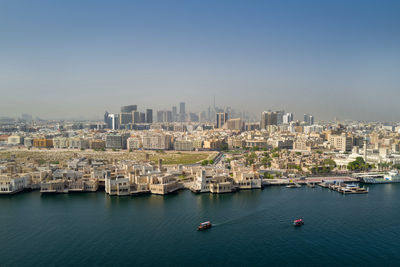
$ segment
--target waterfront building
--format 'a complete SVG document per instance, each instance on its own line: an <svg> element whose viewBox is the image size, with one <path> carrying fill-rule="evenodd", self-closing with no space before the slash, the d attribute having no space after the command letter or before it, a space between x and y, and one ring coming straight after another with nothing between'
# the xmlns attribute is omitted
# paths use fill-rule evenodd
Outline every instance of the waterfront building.
<svg viewBox="0 0 400 267"><path fill-rule="evenodd" d="M258 173L253 170L249 170L245 169L243 170L238 170L233 172L233 178L236 186L240 189L258 189L262 187L262 180L259 175Z"/></svg>
<svg viewBox="0 0 400 267"><path fill-rule="evenodd" d="M19 176L14 174L10 174L8 175L0 175L0 194L14 194L24 190L25 189L29 188L30 183L30 179L29 175L25 175Z"/></svg>
<svg viewBox="0 0 400 267"><path fill-rule="evenodd" d="M197 171L196 177L191 188L192 191L201 193L210 192L210 187L212 179L212 176L208 176L206 175L206 171L205 169L201 169L198 173Z"/></svg>
<svg viewBox="0 0 400 267"><path fill-rule="evenodd" d="M122 196L126 195L130 195L131 190L130 189L130 185L129 178L127 178L123 176L118 176L114 178L108 177L105 178L105 192L111 196L112 195Z"/></svg>
<svg viewBox="0 0 400 267"><path fill-rule="evenodd" d="M97 179L88 179L84 178L86 179L80 179L68 181L68 188L69 192L95 192L98 190L99 186L99 180Z"/></svg>
<svg viewBox="0 0 400 267"><path fill-rule="evenodd" d="M164 195L167 194L174 192L182 188L182 186L176 179L173 175L164 175L166 176L158 177L152 177L151 183L150 186L150 190L152 194Z"/></svg>
<svg viewBox="0 0 400 267"><path fill-rule="evenodd" d="M57 179L55 180L51 180L42 182L40 186L40 192L43 193L64 193L68 193L68 189L66 181L62 179Z"/></svg>
<svg viewBox="0 0 400 267"><path fill-rule="evenodd" d="M211 182L210 191L210 192L214 194L227 193L229 193L233 191L233 183L232 179L228 176L224 175L219 175L214 177L213 178Z"/></svg>

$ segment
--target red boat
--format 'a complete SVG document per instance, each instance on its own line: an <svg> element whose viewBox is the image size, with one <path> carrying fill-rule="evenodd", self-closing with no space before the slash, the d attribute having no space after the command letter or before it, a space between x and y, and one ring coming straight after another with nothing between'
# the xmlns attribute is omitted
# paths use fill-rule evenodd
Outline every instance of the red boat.
<svg viewBox="0 0 400 267"><path fill-rule="evenodd" d="M206 230L211 228L212 226L211 222L209 221L201 223L198 227L198 230Z"/></svg>
<svg viewBox="0 0 400 267"><path fill-rule="evenodd" d="M304 225L304 221L301 219L296 219L298 220L294 220L293 225L296 226L300 226Z"/></svg>

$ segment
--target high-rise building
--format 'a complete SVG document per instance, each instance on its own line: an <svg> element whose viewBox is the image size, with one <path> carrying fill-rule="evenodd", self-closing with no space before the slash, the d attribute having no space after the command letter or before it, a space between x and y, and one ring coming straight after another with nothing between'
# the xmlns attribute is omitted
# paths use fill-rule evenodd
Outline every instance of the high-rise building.
<svg viewBox="0 0 400 267"><path fill-rule="evenodd" d="M172 109L172 114L173 122L174 122L178 121L177 106L173 106Z"/></svg>
<svg viewBox="0 0 400 267"><path fill-rule="evenodd" d="M147 109L146 112L146 123L153 123L153 110L151 109Z"/></svg>
<svg viewBox="0 0 400 267"><path fill-rule="evenodd" d="M234 119L230 119L226 121L226 128L229 130L242 131L244 128L244 123L240 118L236 118Z"/></svg>
<svg viewBox="0 0 400 267"><path fill-rule="evenodd" d="M275 112L270 112L272 111L264 112L266 111L262 112L261 116L260 129L265 129L270 125L277 125L277 113Z"/></svg>
<svg viewBox="0 0 400 267"><path fill-rule="evenodd" d="M293 118L293 113L285 113L287 114L283 115L283 124L290 124L291 121L292 123L294 116Z"/></svg>
<svg viewBox="0 0 400 267"><path fill-rule="evenodd" d="M277 124L279 125L283 124L283 117L285 113L285 111L283 110L279 111L276 111L277 117Z"/></svg>
<svg viewBox="0 0 400 267"><path fill-rule="evenodd" d="M189 118L190 122L198 122L199 120L199 116L195 113L189 113Z"/></svg>
<svg viewBox="0 0 400 267"><path fill-rule="evenodd" d="M119 129L119 115L117 114L109 114L108 116L108 120L107 125L108 123L108 128L114 130Z"/></svg>
<svg viewBox="0 0 400 267"><path fill-rule="evenodd" d="M218 128L222 128L222 127L228 119L228 114L224 112L221 112L216 114L216 127Z"/></svg>
<svg viewBox="0 0 400 267"><path fill-rule="evenodd" d="M121 112L119 116L119 123L120 125L124 125L127 124L132 123L132 114L134 113L123 113Z"/></svg>
<svg viewBox="0 0 400 267"><path fill-rule="evenodd" d="M140 123L145 123L146 122L146 118L145 120L146 117L146 114L144 112L140 112Z"/></svg>
<svg viewBox="0 0 400 267"><path fill-rule="evenodd" d="M172 122L172 112L170 111L158 111L157 114L157 121L160 122Z"/></svg>
<svg viewBox="0 0 400 267"><path fill-rule="evenodd" d="M121 109L121 113L132 113L133 111L137 111L137 105L129 105L125 106L122 106Z"/></svg>
<svg viewBox="0 0 400 267"><path fill-rule="evenodd" d="M180 118L179 118L181 122L184 122L185 120L186 111L185 110L185 103L183 102L182 101L179 105L179 114Z"/></svg>
<svg viewBox="0 0 400 267"><path fill-rule="evenodd" d="M139 123L141 122L140 117L140 112L138 111L133 111L132 114L132 123Z"/></svg>
<svg viewBox="0 0 400 267"><path fill-rule="evenodd" d="M313 125L314 123L314 117L312 115L308 114L304 114L304 122L308 124L309 125Z"/></svg>

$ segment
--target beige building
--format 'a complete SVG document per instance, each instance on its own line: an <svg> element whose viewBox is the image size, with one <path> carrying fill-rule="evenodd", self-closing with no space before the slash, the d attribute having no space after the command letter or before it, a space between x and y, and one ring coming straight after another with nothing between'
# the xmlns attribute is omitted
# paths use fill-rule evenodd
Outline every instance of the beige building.
<svg viewBox="0 0 400 267"><path fill-rule="evenodd" d="M331 147L340 151L351 151L353 146L353 138L348 136L344 133L340 135L330 135L329 138L329 142L331 145Z"/></svg>
<svg viewBox="0 0 400 267"><path fill-rule="evenodd" d="M229 193L233 191L233 183L231 178L227 176L223 175L219 176L217 176L213 177L212 182L211 180L210 192L214 194L227 193Z"/></svg>
<svg viewBox="0 0 400 267"><path fill-rule="evenodd" d="M163 195L179 190L181 188L181 184L175 179L173 175L165 175L167 176L157 177L152 177L152 180L150 186L150 190L152 194L156 194Z"/></svg>
<svg viewBox="0 0 400 267"><path fill-rule="evenodd" d="M176 140L174 143L174 150L181 151L190 151L194 150L193 141L187 140Z"/></svg>

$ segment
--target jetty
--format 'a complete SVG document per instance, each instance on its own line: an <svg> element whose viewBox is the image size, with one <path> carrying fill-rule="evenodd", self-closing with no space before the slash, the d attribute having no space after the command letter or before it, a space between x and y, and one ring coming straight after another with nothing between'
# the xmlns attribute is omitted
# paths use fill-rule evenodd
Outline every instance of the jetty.
<svg viewBox="0 0 400 267"><path fill-rule="evenodd" d="M364 194L369 192L369 190L368 188L360 187L354 184L330 184L329 183L328 188L334 191L336 191L343 194ZM322 186L322 185L320 186L325 187L327 186Z"/></svg>

